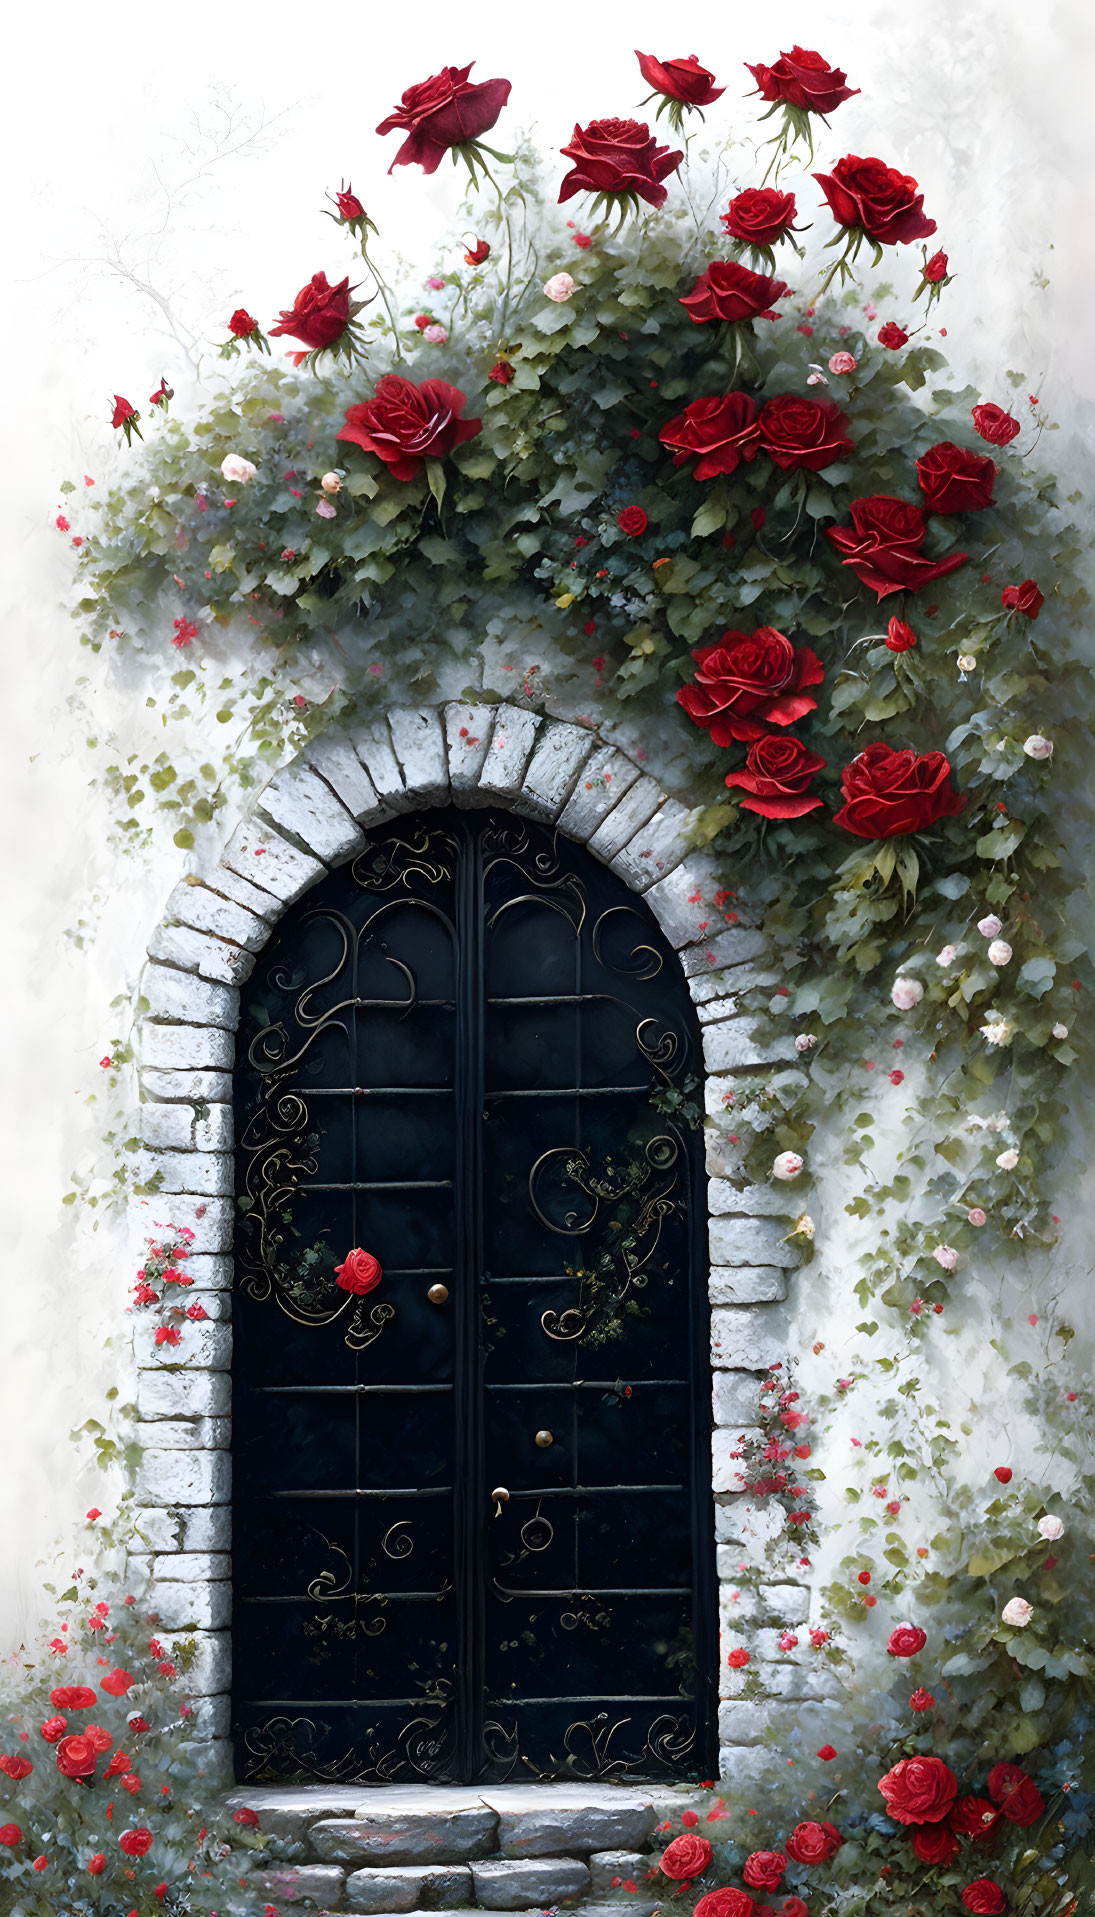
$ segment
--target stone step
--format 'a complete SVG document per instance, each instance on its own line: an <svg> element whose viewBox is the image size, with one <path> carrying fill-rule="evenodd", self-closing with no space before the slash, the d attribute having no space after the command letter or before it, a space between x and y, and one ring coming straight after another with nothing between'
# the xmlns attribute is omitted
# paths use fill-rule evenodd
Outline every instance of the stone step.
<svg viewBox="0 0 1095 1917"><path fill-rule="evenodd" d="M255 1883L276 1906L308 1901L317 1904L334 1904L340 1901L343 1889L344 1871L335 1865L299 1864L285 1863L256 1873Z"/></svg>
<svg viewBox="0 0 1095 1917"><path fill-rule="evenodd" d="M371 1809L359 1810L354 1817L329 1819L312 1824L307 1834L311 1849L320 1860L356 1865L391 1866L461 1863L497 1852L497 1812L486 1807L452 1811L445 1815L439 1805L437 1815L426 1811L385 1814Z"/></svg>
<svg viewBox="0 0 1095 1917"><path fill-rule="evenodd" d="M504 1813L499 1817L498 1842L503 1857L586 1856L596 1851L633 1849L649 1841L655 1820L652 1807L619 1805L556 1806L548 1804L540 1808Z"/></svg>
<svg viewBox="0 0 1095 1917"><path fill-rule="evenodd" d="M346 1883L346 1896L356 1911L363 1913L386 1912L408 1912L420 1909L440 1909L469 1903L472 1895L472 1877L467 1865L430 1864L406 1866L385 1866L359 1869L349 1876Z"/></svg>
<svg viewBox="0 0 1095 1917"><path fill-rule="evenodd" d="M590 1873L587 1864L573 1858L536 1856L474 1862L471 1867L476 1903L483 1909L513 1911L522 1910L534 1905L541 1908L575 1900L590 1889Z"/></svg>

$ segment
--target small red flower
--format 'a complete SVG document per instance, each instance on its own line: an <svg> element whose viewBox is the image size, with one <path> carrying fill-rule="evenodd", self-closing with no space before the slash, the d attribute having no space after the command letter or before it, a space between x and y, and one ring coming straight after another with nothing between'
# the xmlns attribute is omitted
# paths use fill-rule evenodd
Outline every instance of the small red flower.
<svg viewBox="0 0 1095 1917"><path fill-rule="evenodd" d="M636 505L628 505L617 514L617 525L629 537L639 536L647 529L648 517L644 510Z"/></svg>
<svg viewBox="0 0 1095 1917"><path fill-rule="evenodd" d="M1003 1485L1007 1485L1012 1480L1013 1472L1011 1468L1005 1466L995 1467L994 1474L995 1478Z"/></svg>
<svg viewBox="0 0 1095 1917"><path fill-rule="evenodd" d="M177 1327L161 1326L156 1329L154 1341L157 1346L178 1346L181 1341L181 1332Z"/></svg>
<svg viewBox="0 0 1095 1917"><path fill-rule="evenodd" d="M114 428L123 427L127 420L134 420L139 416L135 407L125 398L116 394L114 398L114 408L111 423Z"/></svg>
<svg viewBox="0 0 1095 1917"><path fill-rule="evenodd" d="M737 1669L742 1668L750 1662L750 1654L743 1647L736 1647L728 1653L727 1662L730 1668Z"/></svg>
<svg viewBox="0 0 1095 1917"><path fill-rule="evenodd" d="M900 1625L891 1632L887 1646L888 1655L902 1658L915 1656L922 1650L927 1641L927 1634L922 1628L909 1625Z"/></svg>
<svg viewBox="0 0 1095 1917"><path fill-rule="evenodd" d="M234 1812L234 1821L241 1826L259 1829L259 1814L251 1807L242 1807Z"/></svg>
<svg viewBox="0 0 1095 1917"><path fill-rule="evenodd" d="M1019 611L1031 620L1036 619L1044 603L1044 596L1033 579L1027 579L1019 585L1010 585L1001 592L1001 603L1009 611Z"/></svg>
<svg viewBox="0 0 1095 1917"><path fill-rule="evenodd" d="M486 240L477 239L473 247L468 249L464 255L465 262L471 266L477 266L483 263L490 256L491 248Z"/></svg>
<svg viewBox="0 0 1095 1917"><path fill-rule="evenodd" d="M246 338L258 332L258 322L242 307L235 310L228 321L228 327L233 336L239 338Z"/></svg>
<svg viewBox="0 0 1095 1917"><path fill-rule="evenodd" d="M40 1728L40 1734L48 1743L55 1744L66 1734L68 1727L67 1719L62 1716L55 1716L45 1721Z"/></svg>
<svg viewBox="0 0 1095 1917"><path fill-rule="evenodd" d="M1020 422L1000 407L992 403L983 403L972 408L972 416L975 428L979 435L990 444L1000 446L1008 444L1021 430Z"/></svg>
<svg viewBox="0 0 1095 1917"><path fill-rule="evenodd" d="M938 250L927 262L923 269L923 279L929 284L938 284L948 276L948 258L946 253Z"/></svg>
<svg viewBox="0 0 1095 1917"><path fill-rule="evenodd" d="M514 377L514 369L513 364L505 360L499 360L489 370L488 377L494 382L507 387Z"/></svg>
<svg viewBox="0 0 1095 1917"><path fill-rule="evenodd" d="M819 1759L824 1762L833 1761L837 1756L837 1752L830 1744L826 1744L819 1749L816 1754Z"/></svg>
<svg viewBox="0 0 1095 1917"><path fill-rule="evenodd" d="M4 1772L12 1781L20 1781L32 1772L33 1766L28 1759L18 1756L5 1756L0 1756L0 1771Z"/></svg>
<svg viewBox="0 0 1095 1917"><path fill-rule="evenodd" d="M914 647L917 643L916 635L906 623L895 616L891 616L888 623L887 633L883 644L893 652L901 652Z"/></svg>
<svg viewBox="0 0 1095 1917"><path fill-rule="evenodd" d="M89 1860L85 1867L88 1873L94 1876L100 1875L105 1868L106 1860L104 1853L96 1853Z"/></svg>
<svg viewBox="0 0 1095 1917"><path fill-rule="evenodd" d="M153 1844L153 1832L146 1827L136 1827L122 1833L119 1842L121 1850L127 1855L133 1857L142 1857L147 1854Z"/></svg>
<svg viewBox="0 0 1095 1917"><path fill-rule="evenodd" d="M890 321L885 323L880 329L877 337L880 344L890 350L897 350L907 343L909 335L895 322Z"/></svg>

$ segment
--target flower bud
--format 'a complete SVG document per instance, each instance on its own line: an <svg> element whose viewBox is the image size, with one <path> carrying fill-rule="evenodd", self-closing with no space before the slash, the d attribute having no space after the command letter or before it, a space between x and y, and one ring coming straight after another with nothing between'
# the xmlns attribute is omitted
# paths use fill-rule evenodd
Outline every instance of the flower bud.
<svg viewBox="0 0 1095 1917"><path fill-rule="evenodd" d="M980 1028L981 1033L991 1045L1003 1046L1009 1042L1011 1035L1011 1027L1007 1021L1002 1019L988 1022Z"/></svg>
<svg viewBox="0 0 1095 1917"><path fill-rule="evenodd" d="M1057 1516L1050 1514L1042 1517L1038 1522L1037 1528L1040 1537L1047 1541L1057 1541L1063 1536L1065 1528L1062 1520Z"/></svg>
<svg viewBox="0 0 1095 1917"><path fill-rule="evenodd" d="M569 301L575 289L575 282L570 274L564 272L560 272L549 279L544 285L543 290L547 298L557 303L563 303Z"/></svg>
<svg viewBox="0 0 1095 1917"><path fill-rule="evenodd" d="M905 1011L912 1009L921 1002L924 994L924 987L916 978L900 976L894 980L891 992L892 1002L897 1009Z"/></svg>
<svg viewBox="0 0 1095 1917"><path fill-rule="evenodd" d="M962 654L958 656L957 663L958 670L964 674L970 673L976 669L977 661L975 656L970 654Z"/></svg>
<svg viewBox="0 0 1095 1917"><path fill-rule="evenodd" d="M1024 741L1023 750L1025 755L1037 761L1042 761L1050 759L1054 749L1052 741L1043 735L1035 733L1031 735Z"/></svg>
<svg viewBox="0 0 1095 1917"><path fill-rule="evenodd" d="M1013 955L1011 946L1006 940L996 939L988 947L987 955L989 962L998 967L1002 967L1009 963Z"/></svg>
<svg viewBox="0 0 1095 1917"><path fill-rule="evenodd" d="M1069 1034L1069 1027L1060 1022L1054 1024L1052 1031L1052 1037L1056 1040L1060 1041L1066 1039Z"/></svg>
<svg viewBox="0 0 1095 1917"><path fill-rule="evenodd" d="M256 465L237 454L228 454L222 461L220 470L226 482L235 485L243 485L248 483L256 472Z"/></svg>
<svg viewBox="0 0 1095 1917"><path fill-rule="evenodd" d="M320 482L321 488L325 493L337 495L341 490L343 481L339 473L335 471L329 471L322 476Z"/></svg>
<svg viewBox="0 0 1095 1917"><path fill-rule="evenodd" d="M987 1215L981 1207L971 1207L967 1213L968 1221L972 1226L979 1228L983 1226L987 1221Z"/></svg>
<svg viewBox="0 0 1095 1917"><path fill-rule="evenodd" d="M809 1033L801 1033L796 1036L795 1041L796 1051L801 1054L807 1053L813 1049L818 1042L817 1036Z"/></svg>
<svg viewBox="0 0 1095 1917"><path fill-rule="evenodd" d="M857 361L851 354L845 351L840 351L833 354L828 361L829 370L833 373L839 375L850 374L856 370Z"/></svg>
<svg viewBox="0 0 1095 1917"><path fill-rule="evenodd" d="M1005 1605L1002 1612L1002 1621L1009 1625L1017 1627L1024 1627L1029 1624L1033 1615L1033 1606L1020 1597L1016 1596Z"/></svg>
<svg viewBox="0 0 1095 1917"><path fill-rule="evenodd" d="M1009 1148L998 1154L995 1162L1000 1169L1008 1171L1014 1170L1018 1166L1019 1153L1013 1148Z"/></svg>
<svg viewBox="0 0 1095 1917"><path fill-rule="evenodd" d="M936 956L936 963L942 968L948 968L954 963L957 956L957 949L952 943L944 946Z"/></svg>
<svg viewBox="0 0 1095 1917"><path fill-rule="evenodd" d="M953 1271L957 1265L958 1255L955 1249L946 1245L941 1245L934 1248L932 1255L938 1264L947 1271Z"/></svg>
<svg viewBox="0 0 1095 1917"><path fill-rule="evenodd" d="M776 1178L786 1181L792 1180L798 1176L803 1168L804 1161L800 1155L791 1151L786 1151L777 1155L773 1162L772 1173Z"/></svg>
<svg viewBox="0 0 1095 1917"><path fill-rule="evenodd" d="M985 938L992 939L996 938L1002 929L1002 923L995 915L991 914L977 922L977 929Z"/></svg>

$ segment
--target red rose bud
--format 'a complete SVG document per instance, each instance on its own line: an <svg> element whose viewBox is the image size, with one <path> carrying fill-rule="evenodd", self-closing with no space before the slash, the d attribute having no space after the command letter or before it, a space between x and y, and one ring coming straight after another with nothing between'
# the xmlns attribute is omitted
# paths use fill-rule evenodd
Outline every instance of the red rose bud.
<svg viewBox="0 0 1095 1917"><path fill-rule="evenodd" d="M359 222L366 218L364 207L352 189L340 185L340 188L334 197L337 206L339 219L345 223Z"/></svg>
<svg viewBox="0 0 1095 1917"><path fill-rule="evenodd" d="M877 337L880 344L890 350L897 350L907 343L909 336L899 325L891 321L884 324L880 329Z"/></svg>
<svg viewBox="0 0 1095 1917"><path fill-rule="evenodd" d="M727 212L720 216L722 224L733 237L753 247L768 248L791 233L797 209L794 195L769 188L747 189L730 200Z"/></svg>
<svg viewBox="0 0 1095 1917"><path fill-rule="evenodd" d="M489 243L484 240L477 239L472 247L465 251L464 258L466 263L471 266L481 265L490 255L491 249Z"/></svg>
<svg viewBox="0 0 1095 1917"><path fill-rule="evenodd" d="M114 1697L124 1696L132 1686L135 1680L124 1670L116 1668L100 1681L100 1689L107 1694Z"/></svg>
<svg viewBox="0 0 1095 1917"><path fill-rule="evenodd" d="M136 433L138 438L143 438L138 423L140 416L138 412L128 400L122 396L115 394L113 412L111 422L112 427L123 430L126 436L127 444L131 444L132 435Z"/></svg>
<svg viewBox="0 0 1095 1917"><path fill-rule="evenodd" d="M388 173L398 166L417 164L428 174L435 172L446 152L454 148L468 149L494 126L509 97L512 82L501 77L478 83L469 82L473 61L461 70L447 65L439 73L405 90L398 105L375 129L380 136L397 129L409 135L397 152Z"/></svg>
<svg viewBox="0 0 1095 1917"><path fill-rule="evenodd" d="M835 1826L828 1822L804 1821L795 1828L783 1847L787 1855L796 1863L809 1866L827 1862L842 1845L844 1840ZM817 1755L828 1761L837 1754L828 1744Z"/></svg>
<svg viewBox="0 0 1095 1917"><path fill-rule="evenodd" d="M5 1823L0 1828L0 1845L13 1847L22 1842L23 1832L17 1824L11 1823Z"/></svg>
<svg viewBox="0 0 1095 1917"><path fill-rule="evenodd" d="M902 652L917 645L916 635L908 625L895 616L891 616L888 622L887 633L883 644L893 652Z"/></svg>
<svg viewBox="0 0 1095 1917"><path fill-rule="evenodd" d="M67 1720L62 1716L55 1716L45 1721L40 1728L40 1735L49 1743L56 1744L66 1732L68 1728Z"/></svg>
<svg viewBox="0 0 1095 1917"><path fill-rule="evenodd" d="M1010 585L1001 592L1001 603L1009 611L1017 611L1023 613L1029 619L1036 619L1045 601L1034 580L1028 579L1020 585Z"/></svg>
<svg viewBox="0 0 1095 1917"><path fill-rule="evenodd" d="M259 1828L259 1815L252 1807L242 1807L234 1812L234 1821L241 1826L255 1828Z"/></svg>
<svg viewBox="0 0 1095 1917"><path fill-rule="evenodd" d="M636 505L630 505L623 508L617 515L617 525L628 537L637 537L647 529L648 517L644 510Z"/></svg>
<svg viewBox="0 0 1095 1917"><path fill-rule="evenodd" d="M775 319L774 301L787 295L792 289L780 280L755 273L735 262L714 261L701 274L691 292L680 300L694 322L700 324L719 319L731 323L753 320L757 318Z"/></svg>
<svg viewBox="0 0 1095 1917"><path fill-rule="evenodd" d="M922 1687L918 1687L912 1694L909 1701L910 1707L915 1713L921 1713L935 1708L936 1701L933 1695Z"/></svg>
<svg viewBox="0 0 1095 1917"><path fill-rule="evenodd" d="M659 146L646 123L616 118L591 121L584 129L576 125L570 143L560 151L575 163L560 185L559 204L582 190L598 195L661 206L668 196L663 180L678 169L684 152Z"/></svg>
<svg viewBox="0 0 1095 1917"><path fill-rule="evenodd" d="M358 445L383 461L393 478L402 481L415 480L424 473L426 458L441 459L481 431L481 420L460 418L466 400L464 392L439 380L428 379L418 385L396 374L381 376L373 400L351 406L336 439Z"/></svg>
<svg viewBox="0 0 1095 1917"><path fill-rule="evenodd" d="M85 1867L88 1874L95 1876L101 1874L105 1868L106 1860L104 1853L96 1853L89 1860Z"/></svg>
<svg viewBox="0 0 1095 1917"><path fill-rule="evenodd" d="M166 412L168 408L168 403L174 396L173 389L168 386L166 380L161 376L160 387L150 396L149 404L153 406L160 406Z"/></svg>
<svg viewBox="0 0 1095 1917"><path fill-rule="evenodd" d="M145 1856L151 1848L153 1841L153 1832L146 1827L138 1827L123 1832L119 1840L120 1849L128 1856L137 1858Z"/></svg>
<svg viewBox="0 0 1095 1917"><path fill-rule="evenodd" d="M34 1770L31 1761L21 1757L4 1755L0 1757L0 1769L13 1781L20 1781Z"/></svg>
<svg viewBox="0 0 1095 1917"><path fill-rule="evenodd" d="M325 272L318 272L298 293L293 306L280 312L278 325L270 328L271 337L287 336L301 340L310 351L328 350L340 341L348 328L352 316L348 276L334 286L329 285Z"/></svg>
<svg viewBox="0 0 1095 1917"><path fill-rule="evenodd" d="M939 251L934 254L926 263L923 268L923 279L933 285L945 281L948 276L948 258L945 252Z"/></svg>
<svg viewBox="0 0 1095 1917"><path fill-rule="evenodd" d="M834 1761L838 1754L834 1747L829 1744L825 1744L819 1749L816 1754L819 1759L824 1762L829 1762Z"/></svg>
<svg viewBox="0 0 1095 1917"><path fill-rule="evenodd" d="M789 52L783 51L774 66L744 64L755 79L762 100L777 105L781 104L803 111L827 115L845 100L859 93L860 89L849 89L845 84L847 76L843 71L833 68L818 54L795 45Z"/></svg>
<svg viewBox="0 0 1095 1917"><path fill-rule="evenodd" d="M851 232L861 232L878 245L906 244L933 234L937 223L925 216L917 182L876 158L848 155L836 163L831 174L814 174L838 225Z"/></svg>
<svg viewBox="0 0 1095 1917"><path fill-rule="evenodd" d="M60 1686L50 1692L50 1701L58 1711L79 1711L94 1707L98 1699L94 1690L86 1686Z"/></svg>
<svg viewBox="0 0 1095 1917"><path fill-rule="evenodd" d="M1001 1466L995 1468L994 1473L995 1478L1003 1485L1007 1485L1011 1481L1013 1474L1012 1468Z"/></svg>
<svg viewBox="0 0 1095 1917"><path fill-rule="evenodd" d="M714 75L702 66L695 55L663 61L635 50L642 76L648 85L665 99L687 108L699 108L714 103L726 89L714 86Z"/></svg>
<svg viewBox="0 0 1095 1917"><path fill-rule="evenodd" d="M879 601L893 592L917 590L945 576L966 562L967 553L952 553L939 560L928 560L921 551L927 532L922 512L915 506L892 496L872 496L852 501L849 509L853 528L825 527L826 538L865 585L874 590Z"/></svg>
<svg viewBox="0 0 1095 1917"><path fill-rule="evenodd" d="M514 369L513 364L505 360L499 360L489 371L488 376L492 381L507 387L514 377Z"/></svg>
<svg viewBox="0 0 1095 1917"><path fill-rule="evenodd" d="M1025 1827L1037 1822L1045 1810L1044 1800L1033 1782L1018 1765L1001 1762L990 1771L987 1782L990 1797L999 1807L1004 1817L1016 1826Z"/></svg>
<svg viewBox="0 0 1095 1917"><path fill-rule="evenodd" d="M957 1799L948 1817L948 1822L952 1830L958 1835L985 1848L992 1846L996 1839L1000 1813L993 1803L984 1798L968 1795Z"/></svg>
<svg viewBox="0 0 1095 1917"><path fill-rule="evenodd" d="M832 822L859 837L871 839L908 835L961 812L966 799L954 786L949 762L941 751L918 755L910 749L897 750L879 741L865 748L841 773L844 804Z"/></svg>
<svg viewBox="0 0 1095 1917"><path fill-rule="evenodd" d="M259 331L258 323L244 308L238 308L233 312L228 323L229 329L233 336L240 339L245 339Z"/></svg>
<svg viewBox="0 0 1095 1917"><path fill-rule="evenodd" d="M987 442L996 446L1005 446L1021 431L1020 422L993 402L976 405L971 411L976 432Z"/></svg>
<svg viewBox="0 0 1095 1917"><path fill-rule="evenodd" d="M748 795L740 801L742 808L763 817L777 819L797 818L821 806L823 800L806 792L809 781L827 764L823 758L811 752L798 737L767 734L749 746L745 768L726 774L725 783L728 788L742 787Z"/></svg>

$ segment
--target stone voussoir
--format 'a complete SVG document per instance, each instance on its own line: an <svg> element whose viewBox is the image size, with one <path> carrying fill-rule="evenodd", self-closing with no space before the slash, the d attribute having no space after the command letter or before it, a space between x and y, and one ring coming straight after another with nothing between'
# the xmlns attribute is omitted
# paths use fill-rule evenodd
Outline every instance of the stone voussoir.
<svg viewBox="0 0 1095 1917"><path fill-rule="evenodd" d="M590 1889L590 1873L586 1864L574 1858L537 1856L501 1859L473 1863L472 1870L476 1901L481 1908L513 1911L571 1902Z"/></svg>
<svg viewBox="0 0 1095 1917"><path fill-rule="evenodd" d="M282 768L259 794L256 803L261 814L327 864L338 865L362 849L364 838L361 828L324 779L308 765L297 762Z"/></svg>
<svg viewBox="0 0 1095 1917"><path fill-rule="evenodd" d="M491 795L492 800L517 799L522 789L523 779L542 720L540 716L528 710L514 707L501 707L497 710L489 747L484 760L479 781L480 794Z"/></svg>
<svg viewBox="0 0 1095 1917"><path fill-rule="evenodd" d="M277 902L257 888L245 887L242 878L235 878L235 890L253 894L256 908L231 896L227 897L210 882L184 880L174 888L167 902L165 918L235 945L254 954L261 950L271 934L271 910L277 910ZM264 900L264 909L257 909L258 899ZM216 875L217 880L225 880L223 871Z"/></svg>
<svg viewBox="0 0 1095 1917"><path fill-rule="evenodd" d="M580 771L571 794L557 822L564 834L580 842L587 842L611 811L641 776L639 768L621 751L612 746L600 745Z"/></svg>
<svg viewBox="0 0 1095 1917"><path fill-rule="evenodd" d="M261 885L287 906L295 902L311 886L327 875L325 865L308 853L301 850L265 821L252 813L240 823L226 845L221 857L221 865L247 878L261 870Z"/></svg>
<svg viewBox="0 0 1095 1917"><path fill-rule="evenodd" d="M489 746L496 708L489 705L453 701L443 708L442 717L445 733L449 784L454 799L460 806L487 802L486 795L479 796L479 781Z"/></svg>
<svg viewBox="0 0 1095 1917"><path fill-rule="evenodd" d="M689 849L688 833L698 814L674 800L666 800L649 821L617 854L611 863L611 869L639 894L649 890L656 881L684 860Z"/></svg>
<svg viewBox="0 0 1095 1917"><path fill-rule="evenodd" d="M611 865L617 855L652 818L667 796L656 780L644 774L628 790L608 813L587 841L589 851L603 863Z"/></svg>
<svg viewBox="0 0 1095 1917"><path fill-rule="evenodd" d="M594 734L584 728L567 722L554 720L547 723L537 736L532 754L524 775L520 798L521 808L526 814L545 822L555 820L572 793L582 770L596 746Z"/></svg>
<svg viewBox="0 0 1095 1917"><path fill-rule="evenodd" d="M359 825L366 828L383 822L393 815L379 795L373 782L354 749L352 741L340 727L330 726L303 751L303 760L329 787Z"/></svg>
<svg viewBox="0 0 1095 1917"><path fill-rule="evenodd" d="M399 764L405 790L420 807L443 805L449 803L450 789L444 728L441 713L433 708L393 708L387 714L394 752Z"/></svg>

